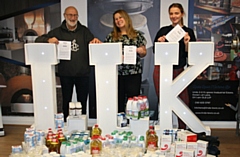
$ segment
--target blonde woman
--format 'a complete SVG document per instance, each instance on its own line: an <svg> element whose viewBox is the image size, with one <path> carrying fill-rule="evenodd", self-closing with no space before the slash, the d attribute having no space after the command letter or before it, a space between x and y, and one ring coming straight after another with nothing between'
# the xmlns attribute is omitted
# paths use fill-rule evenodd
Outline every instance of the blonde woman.
<svg viewBox="0 0 240 157"><path fill-rule="evenodd" d="M122 42L122 46L132 46L136 46L136 51L137 55L136 60L136 64L122 64L118 66L118 112L124 112L125 110L125 106L127 98L140 95L140 91L142 75L142 66L140 58L144 57L146 54L146 40L141 32L134 29L132 23L132 21L130 17L125 10L118 10L113 13L113 31L106 37L105 42Z"/></svg>

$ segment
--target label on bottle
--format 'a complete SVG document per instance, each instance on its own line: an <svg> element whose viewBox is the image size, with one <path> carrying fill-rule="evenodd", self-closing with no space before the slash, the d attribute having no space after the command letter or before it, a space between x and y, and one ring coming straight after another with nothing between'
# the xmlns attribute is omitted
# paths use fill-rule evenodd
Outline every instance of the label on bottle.
<svg viewBox="0 0 240 157"><path fill-rule="evenodd" d="M75 116L75 109L69 109L69 116Z"/></svg>
<svg viewBox="0 0 240 157"><path fill-rule="evenodd" d="M143 100L145 108L144 110L145 112L145 117L148 117L149 115L149 103L147 97L144 97Z"/></svg>
<svg viewBox="0 0 240 157"><path fill-rule="evenodd" d="M69 102L69 116L75 116L75 104L73 102Z"/></svg>
<svg viewBox="0 0 240 157"><path fill-rule="evenodd" d="M75 111L76 116L81 116L82 114L82 109L77 108Z"/></svg>
<svg viewBox="0 0 240 157"><path fill-rule="evenodd" d="M143 141L139 141L138 146L142 148L145 148L145 142Z"/></svg>
<svg viewBox="0 0 240 157"><path fill-rule="evenodd" d="M132 119L135 120L139 119L139 111L137 110L133 110L132 113Z"/></svg>
<svg viewBox="0 0 240 157"><path fill-rule="evenodd" d="M145 117L148 117L149 115L149 109L147 109L149 108L145 109Z"/></svg>
<svg viewBox="0 0 240 157"><path fill-rule="evenodd" d="M82 107L81 102L76 102L75 105L75 115L77 116L81 116L82 114Z"/></svg>
<svg viewBox="0 0 240 157"><path fill-rule="evenodd" d="M145 117L145 112L146 111L142 110L140 112L140 117L143 118Z"/></svg>
<svg viewBox="0 0 240 157"><path fill-rule="evenodd" d="M155 150L157 146L157 143L154 141L149 141L148 143L148 147L146 147L150 150Z"/></svg>
<svg viewBox="0 0 240 157"><path fill-rule="evenodd" d="M91 147L91 154L100 154L100 148L98 147Z"/></svg>

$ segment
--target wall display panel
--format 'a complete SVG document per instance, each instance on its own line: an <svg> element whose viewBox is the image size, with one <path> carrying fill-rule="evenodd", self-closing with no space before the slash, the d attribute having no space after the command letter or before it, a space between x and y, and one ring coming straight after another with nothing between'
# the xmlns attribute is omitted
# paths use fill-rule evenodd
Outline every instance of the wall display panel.
<svg viewBox="0 0 240 157"><path fill-rule="evenodd" d="M202 0L194 0L193 21L193 26L194 32L198 41L212 41L215 43L214 56L214 64L203 71L189 87L190 103L192 111L202 120L207 121L235 121L235 115L236 111L233 110L226 105L228 103L235 107L238 101L238 94L239 79L237 75L240 66L238 66L239 57L239 53L232 49L231 45L233 38L238 31L234 25L235 23L239 23L239 13L238 7L240 7L240 0L218 0L214 1Z"/></svg>
<svg viewBox="0 0 240 157"><path fill-rule="evenodd" d="M231 104L235 107L236 107L238 94L237 93L238 81L219 81L217 80L213 81L209 81L195 80L189 87L189 93L191 105L191 109L195 114L197 117L203 121L231 121L235 119L235 111L230 108L225 105L227 104Z"/></svg>
<svg viewBox="0 0 240 157"><path fill-rule="evenodd" d="M14 45L19 44L29 43L34 42L36 37L46 33L61 24L60 15L60 4L54 4L49 6L39 9L24 13L11 18L12 19L14 34L15 36L13 37L15 41L21 41L14 43L10 43L6 44L9 45L7 50L3 48L0 49L2 58L1 56L0 61L0 73L3 74L8 85L8 87L4 89L1 95L1 99L2 113L5 116L10 116L14 115L23 116L33 115L33 101L32 93L31 76L30 67L24 64L25 58L24 51L23 47L18 47ZM62 100L62 96L61 91L58 87L57 92L57 97L58 111L61 112ZM0 26L4 26L4 21ZM59 77L58 80L58 86L59 84ZM3 42L2 38L1 40L2 44ZM38 75L41 75L40 71Z"/></svg>

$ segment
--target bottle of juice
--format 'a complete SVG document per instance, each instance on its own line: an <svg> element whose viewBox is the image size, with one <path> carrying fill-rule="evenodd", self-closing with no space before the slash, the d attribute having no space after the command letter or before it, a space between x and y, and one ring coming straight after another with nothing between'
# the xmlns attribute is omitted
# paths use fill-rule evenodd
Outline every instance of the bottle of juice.
<svg viewBox="0 0 240 157"><path fill-rule="evenodd" d="M158 137L155 132L154 130L150 130L150 131L147 137L147 143L146 147L147 145L147 150L151 151L155 151L157 149L158 145Z"/></svg>
<svg viewBox="0 0 240 157"><path fill-rule="evenodd" d="M49 148L51 144L53 136L53 133L48 133L46 137L46 146Z"/></svg>
<svg viewBox="0 0 240 157"><path fill-rule="evenodd" d="M60 151L59 148L60 150L59 143L59 142L56 136L53 136L49 149L49 152L53 152L60 153Z"/></svg>
<svg viewBox="0 0 240 157"><path fill-rule="evenodd" d="M152 125L150 125L148 130L146 132L146 136L147 138L151 130L153 130L155 133L156 135L155 129L154 131L154 126Z"/></svg>
<svg viewBox="0 0 240 157"><path fill-rule="evenodd" d="M148 130L146 132L146 138L145 145L147 149L148 142L148 138L147 138L150 133L150 131L153 131L155 135L156 133L154 129L154 126L152 125L150 125Z"/></svg>
<svg viewBox="0 0 240 157"><path fill-rule="evenodd" d="M90 151L93 157L99 155L101 153L102 147L102 143L98 138L99 136L98 135L94 135L93 137L92 135L92 140L90 144Z"/></svg>
<svg viewBox="0 0 240 157"><path fill-rule="evenodd" d="M99 127L98 124L95 124L93 128L92 129L91 135L93 138L94 135L101 136L102 131Z"/></svg>
<svg viewBox="0 0 240 157"><path fill-rule="evenodd" d="M52 129L50 128L49 127L45 140L45 145L49 148L51 141L53 133Z"/></svg>
<svg viewBox="0 0 240 157"><path fill-rule="evenodd" d="M62 131L61 130L58 134L58 139L60 144L64 141L66 141L66 139Z"/></svg>

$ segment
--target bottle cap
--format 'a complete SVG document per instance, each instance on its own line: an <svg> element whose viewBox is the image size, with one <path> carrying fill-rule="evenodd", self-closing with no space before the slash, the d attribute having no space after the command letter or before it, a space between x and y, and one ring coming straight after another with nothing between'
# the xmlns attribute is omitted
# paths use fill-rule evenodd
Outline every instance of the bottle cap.
<svg viewBox="0 0 240 157"><path fill-rule="evenodd" d="M140 141L144 141L144 136L140 136Z"/></svg>
<svg viewBox="0 0 240 157"><path fill-rule="evenodd" d="M69 142L68 141L66 145L68 146L71 146L71 143Z"/></svg>
<svg viewBox="0 0 240 157"><path fill-rule="evenodd" d="M123 139L125 141L127 141L128 137L126 136L124 136Z"/></svg>
<svg viewBox="0 0 240 157"><path fill-rule="evenodd" d="M73 102L69 102L69 108L75 108L75 103Z"/></svg>
<svg viewBox="0 0 240 157"><path fill-rule="evenodd" d="M62 141L61 144L66 145L67 143L67 141Z"/></svg>
<svg viewBox="0 0 240 157"><path fill-rule="evenodd" d="M133 100L136 101L138 100L138 97L134 96L136 97L133 97Z"/></svg>
<svg viewBox="0 0 240 157"><path fill-rule="evenodd" d="M82 108L81 102L76 102L75 105L76 108Z"/></svg>

